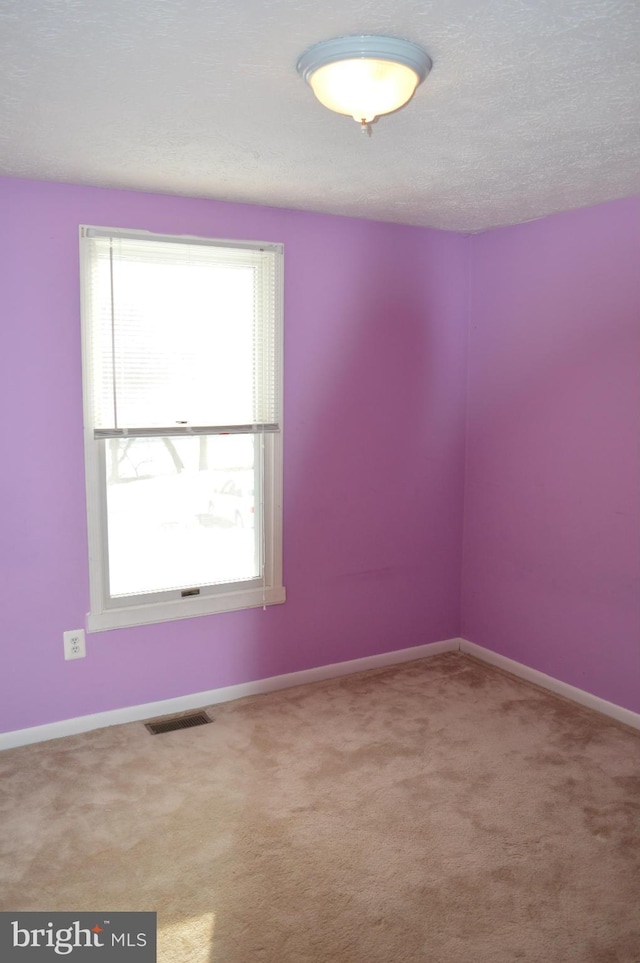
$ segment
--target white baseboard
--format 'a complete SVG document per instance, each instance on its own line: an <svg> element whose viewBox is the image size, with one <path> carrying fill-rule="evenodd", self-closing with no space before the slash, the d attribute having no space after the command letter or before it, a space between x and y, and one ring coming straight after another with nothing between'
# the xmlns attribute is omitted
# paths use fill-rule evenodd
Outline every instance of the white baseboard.
<svg viewBox="0 0 640 963"><path fill-rule="evenodd" d="M530 667L466 640L460 638L460 651L468 654L546 689L560 696L601 713L635 729L640 729L640 714L616 705L583 690L563 682Z"/></svg>
<svg viewBox="0 0 640 963"><path fill-rule="evenodd" d="M459 650L462 640L456 638L300 671L247 683L191 694L175 698L78 717L49 724L0 734L0 750L63 737L105 727L169 715L250 696L333 678L358 672L424 658L446 652Z"/></svg>
<svg viewBox="0 0 640 963"><path fill-rule="evenodd" d="M616 705L513 660L461 638L446 640L295 672L242 684L200 692L170 699L83 716L45 725L0 734L0 750L63 737L105 727L169 715L256 695L428 657L450 651L461 651L551 691L556 694L608 716L635 729L640 729L640 714Z"/></svg>

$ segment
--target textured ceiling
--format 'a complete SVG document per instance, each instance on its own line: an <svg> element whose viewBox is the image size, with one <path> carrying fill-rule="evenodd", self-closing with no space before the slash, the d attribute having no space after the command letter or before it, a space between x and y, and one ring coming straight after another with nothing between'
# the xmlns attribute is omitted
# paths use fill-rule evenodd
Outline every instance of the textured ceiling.
<svg viewBox="0 0 640 963"><path fill-rule="evenodd" d="M3 175L173 193L336 213L465 231L475 231L640 192L640 2L636 0L389 0L137 0L0 0L0 171ZM430 75L407 108L378 122L369 140L352 120L323 109L296 73L297 57L312 44L341 34L388 33L421 43L435 63Z"/></svg>

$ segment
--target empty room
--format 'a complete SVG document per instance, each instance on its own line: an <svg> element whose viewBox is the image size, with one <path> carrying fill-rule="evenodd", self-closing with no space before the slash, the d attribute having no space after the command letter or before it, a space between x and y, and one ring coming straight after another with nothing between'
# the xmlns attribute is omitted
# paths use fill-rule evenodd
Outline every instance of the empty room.
<svg viewBox="0 0 640 963"><path fill-rule="evenodd" d="M3 423L0 655L0 960L108 959L170 963L640 963L640 7L630 0L418 0L314 3L310 0L0 0L0 293Z"/></svg>

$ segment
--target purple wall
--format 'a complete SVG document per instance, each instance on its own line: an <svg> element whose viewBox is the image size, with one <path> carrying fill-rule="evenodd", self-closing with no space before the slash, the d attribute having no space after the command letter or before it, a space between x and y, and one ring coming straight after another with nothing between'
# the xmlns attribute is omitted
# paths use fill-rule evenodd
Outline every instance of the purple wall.
<svg viewBox="0 0 640 963"><path fill-rule="evenodd" d="M0 500L4 510L0 573L3 589L0 662L0 730L11 730L228 685L459 635L465 399L467 239L444 233L364 221L183 198L0 179L0 304L2 312L3 467L0 476ZM285 605L88 635L86 660L63 661L62 631L82 626L89 606L83 461L77 232L79 223L283 242L286 246L285 337Z"/></svg>
<svg viewBox="0 0 640 963"><path fill-rule="evenodd" d="M627 708L640 710L638 527L640 380L640 199L616 202L470 238L389 224L192 199L0 179L3 439L0 497L4 510L0 566L3 590L0 661L0 732L168 698L460 635ZM64 662L61 632L82 626L89 602L83 462L77 229L80 223L285 242L285 581L289 600L282 606L88 635L86 660ZM462 556L468 316L469 331L467 463Z"/></svg>
<svg viewBox="0 0 640 963"><path fill-rule="evenodd" d="M496 231L473 238L470 260L470 353L462 624L463 637L627 708L640 711L639 537L640 333L640 199L629 199Z"/></svg>

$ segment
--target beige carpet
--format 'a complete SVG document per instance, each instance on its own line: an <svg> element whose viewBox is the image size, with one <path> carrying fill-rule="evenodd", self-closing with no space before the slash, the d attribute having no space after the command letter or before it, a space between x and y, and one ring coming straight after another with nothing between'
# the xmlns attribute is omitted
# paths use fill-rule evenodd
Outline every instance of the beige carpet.
<svg viewBox="0 0 640 963"><path fill-rule="evenodd" d="M633 731L457 653L450 654L211 708L213 725L151 737L140 722L0 753L2 854L0 866L0 908L14 910L154 910L159 913L159 963L551 963L636 963L640 960L639 737Z"/></svg>

